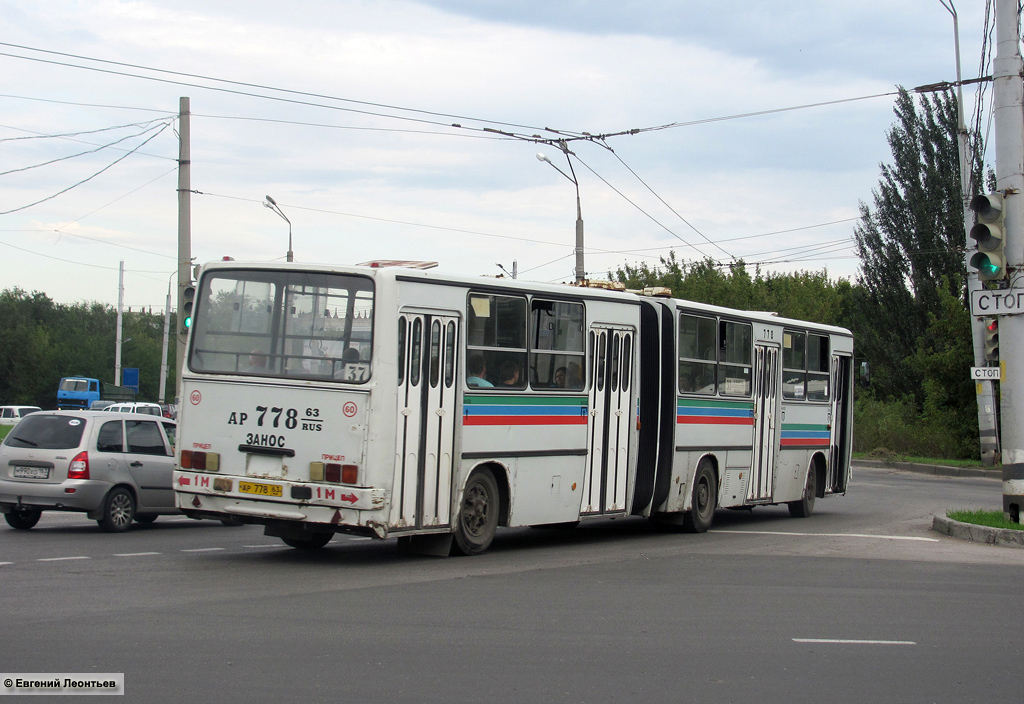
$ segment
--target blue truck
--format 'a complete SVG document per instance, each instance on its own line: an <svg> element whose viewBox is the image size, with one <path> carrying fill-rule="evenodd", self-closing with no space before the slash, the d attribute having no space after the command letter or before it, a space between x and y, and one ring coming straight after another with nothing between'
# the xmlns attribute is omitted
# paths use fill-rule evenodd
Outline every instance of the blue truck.
<svg viewBox="0 0 1024 704"><path fill-rule="evenodd" d="M113 402L135 401L135 392L131 389L102 382L98 379L74 376L61 378L57 393L57 409L68 409L85 410L89 409L94 401L105 400Z"/></svg>

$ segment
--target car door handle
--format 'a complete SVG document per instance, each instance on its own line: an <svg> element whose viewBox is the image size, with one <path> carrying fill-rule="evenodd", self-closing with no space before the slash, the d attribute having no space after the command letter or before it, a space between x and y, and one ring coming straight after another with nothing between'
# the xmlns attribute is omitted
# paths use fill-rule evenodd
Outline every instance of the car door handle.
<svg viewBox="0 0 1024 704"><path fill-rule="evenodd" d="M140 461L135 461L131 463L130 462L130 466L135 467L140 467L144 464Z"/></svg>

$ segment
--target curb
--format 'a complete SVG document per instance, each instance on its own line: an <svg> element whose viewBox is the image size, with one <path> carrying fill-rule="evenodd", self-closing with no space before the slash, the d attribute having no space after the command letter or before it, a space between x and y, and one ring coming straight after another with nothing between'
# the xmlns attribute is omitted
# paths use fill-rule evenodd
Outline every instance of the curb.
<svg viewBox="0 0 1024 704"><path fill-rule="evenodd" d="M976 477L1002 480L1002 472L1001 467L988 469L912 463L906 462L891 462L879 460L855 459L850 464L855 467L890 469L942 476L953 477Z"/></svg>
<svg viewBox="0 0 1024 704"><path fill-rule="evenodd" d="M937 515L933 517L932 530L951 537L974 542L1017 548L1024 548L1024 531L1008 529L1000 529L955 521L947 517Z"/></svg>

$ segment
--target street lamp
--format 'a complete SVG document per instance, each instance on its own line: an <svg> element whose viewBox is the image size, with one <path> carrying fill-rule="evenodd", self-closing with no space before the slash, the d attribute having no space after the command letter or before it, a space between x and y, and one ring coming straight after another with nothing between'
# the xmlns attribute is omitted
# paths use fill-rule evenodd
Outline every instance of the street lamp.
<svg viewBox="0 0 1024 704"><path fill-rule="evenodd" d="M568 151L565 147L561 148L567 159L571 176L560 169L546 156L542 153L537 153L536 158L540 161L545 162L573 183L576 188L577 215L576 226L575 259L575 279L577 284L582 284L585 280L584 257L584 227L581 212L579 185L572 166Z"/></svg>
<svg viewBox="0 0 1024 704"><path fill-rule="evenodd" d="M292 239L292 225L290 221L280 208L276 202L271 196L267 195L265 200L267 201L262 204L277 214L287 222L289 226L288 251L286 257L286 262L293 262Z"/></svg>

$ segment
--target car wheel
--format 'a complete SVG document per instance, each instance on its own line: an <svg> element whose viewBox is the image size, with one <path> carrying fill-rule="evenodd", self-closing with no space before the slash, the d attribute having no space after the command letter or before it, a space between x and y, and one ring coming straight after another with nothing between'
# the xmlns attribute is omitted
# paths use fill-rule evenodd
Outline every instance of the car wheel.
<svg viewBox="0 0 1024 704"><path fill-rule="evenodd" d="M5 514L5 518L8 524L13 528L21 530L28 530L35 526L40 519L42 511L33 509L15 509Z"/></svg>
<svg viewBox="0 0 1024 704"><path fill-rule="evenodd" d="M282 539L285 544L291 547L302 550L312 550L324 547L334 537L334 533L312 533L307 537L300 538L284 537Z"/></svg>
<svg viewBox="0 0 1024 704"><path fill-rule="evenodd" d="M122 487L116 487L107 495L104 506L103 517L97 521L101 529L105 532L123 532L128 530L134 518L136 506L134 498L130 491Z"/></svg>

